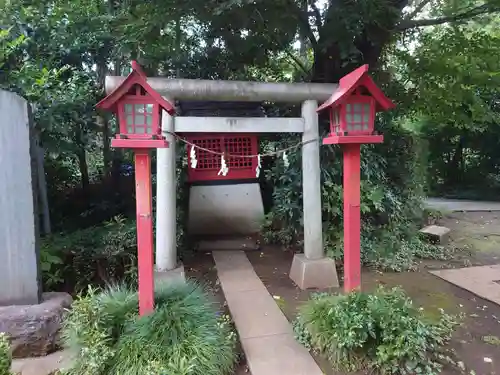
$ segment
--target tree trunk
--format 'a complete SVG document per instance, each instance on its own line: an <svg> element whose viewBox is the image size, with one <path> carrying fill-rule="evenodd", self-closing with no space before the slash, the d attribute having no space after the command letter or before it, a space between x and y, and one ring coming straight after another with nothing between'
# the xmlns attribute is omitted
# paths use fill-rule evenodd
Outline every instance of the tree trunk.
<svg viewBox="0 0 500 375"><path fill-rule="evenodd" d="M369 64L371 71L376 69L385 46L390 42L398 23L402 17L402 10L408 4L408 0L389 0L383 9L378 9L379 13L369 17L361 13L357 14L353 13L352 2L345 0L332 1L326 13L324 22L319 32L319 38L314 47L313 82L335 83L339 81L342 77L363 64ZM343 18L345 12L351 12L354 24L362 24L361 28L356 28L355 34L349 35L349 31L345 29L344 23L338 21Z"/></svg>
<svg viewBox="0 0 500 375"><path fill-rule="evenodd" d="M109 122L106 117L98 116L97 118L97 122L101 127L102 132L103 152L103 173L105 177L109 175L111 159L110 142L109 135L110 131L109 126ZM105 78L107 73L107 69L106 58L101 55L96 56L97 66L97 79L99 88L105 96L104 88L105 84Z"/></svg>
<svg viewBox="0 0 500 375"><path fill-rule="evenodd" d="M114 191L118 191L120 184L121 172L120 168L122 163L122 153L120 149L114 149L111 154L111 168L110 172L112 185ZM121 75L121 68L122 64L121 60L117 59L114 64L114 75L116 76Z"/></svg>
<svg viewBox="0 0 500 375"><path fill-rule="evenodd" d="M42 227L43 233L47 235L51 233L51 226L49 206L47 188L44 165L44 149L39 146L39 141L37 138L36 143L37 145L36 149L37 177L38 181L39 195L42 214Z"/></svg>
<svg viewBox="0 0 500 375"><path fill-rule="evenodd" d="M75 140L75 144L77 148L76 153L79 169L81 176L81 185L84 192L87 191L90 184L89 174L88 170L88 166L86 156L85 143L83 137L82 124L76 124Z"/></svg>
<svg viewBox="0 0 500 375"><path fill-rule="evenodd" d="M84 148L82 147L77 153L78 160L79 164L79 170L81 174L81 180L82 190L87 191L90 184L88 169L88 167L86 157L86 152Z"/></svg>

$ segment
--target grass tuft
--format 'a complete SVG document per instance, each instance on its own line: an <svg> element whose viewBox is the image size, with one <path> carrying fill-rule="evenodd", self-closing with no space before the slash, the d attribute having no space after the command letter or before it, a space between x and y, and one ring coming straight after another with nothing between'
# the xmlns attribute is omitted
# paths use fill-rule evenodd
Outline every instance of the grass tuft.
<svg viewBox="0 0 500 375"><path fill-rule="evenodd" d="M71 372L72 375L158 375L162 374L177 375L217 375L228 374L232 371L237 358L236 353L236 337L229 323L218 318L216 306L200 285L192 282L159 285L155 294L155 312L139 318L137 305L138 301L136 293L123 286L114 286L100 293L91 290L87 296L77 300L65 324L64 330L67 346L78 351L80 355L76 365Z"/></svg>

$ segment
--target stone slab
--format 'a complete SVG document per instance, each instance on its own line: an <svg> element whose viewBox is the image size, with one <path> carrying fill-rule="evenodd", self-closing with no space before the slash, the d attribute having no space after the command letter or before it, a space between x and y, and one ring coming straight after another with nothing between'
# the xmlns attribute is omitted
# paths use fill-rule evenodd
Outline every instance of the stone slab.
<svg viewBox="0 0 500 375"><path fill-rule="evenodd" d="M276 375L281 374L292 375L322 375L323 373L318 366L307 350L295 340L292 334L277 335L261 337L242 339L242 345L251 373L257 375Z"/></svg>
<svg viewBox="0 0 500 375"><path fill-rule="evenodd" d="M429 240L432 242L441 244L442 245L447 244L451 230L447 227L435 225L430 225L418 231L422 234Z"/></svg>
<svg viewBox="0 0 500 375"><path fill-rule="evenodd" d="M224 291L228 305L230 309L232 317L238 329L241 339L288 333L293 333L290 324L266 289L264 290L255 290L232 293L227 293Z"/></svg>
<svg viewBox="0 0 500 375"><path fill-rule="evenodd" d="M213 251L212 255L216 264L218 272L226 270L253 270L252 265L243 251L235 251L225 252Z"/></svg>
<svg viewBox="0 0 500 375"><path fill-rule="evenodd" d="M0 170L0 305L34 305L40 303L41 289L39 277L40 272L38 259L39 255L38 214L37 193L36 189L37 173L35 163L36 151L34 142L32 118L29 104L23 98L12 92L0 90Z"/></svg>
<svg viewBox="0 0 500 375"><path fill-rule="evenodd" d="M48 375L53 373L56 371L70 368L72 364L72 355L68 350L64 350L41 357L17 359L13 359L11 370L15 375Z"/></svg>
<svg viewBox="0 0 500 375"><path fill-rule="evenodd" d="M476 201L456 199L434 198L427 198L424 203L426 207L439 210L451 212L485 212L500 211L500 202L482 201Z"/></svg>
<svg viewBox="0 0 500 375"><path fill-rule="evenodd" d="M226 294L227 293L244 292L248 291L259 290L267 292L267 290L263 283L260 280L253 269L238 269L234 270L222 270L218 272L219 280Z"/></svg>
<svg viewBox="0 0 500 375"><path fill-rule="evenodd" d="M235 250L241 250L245 251L250 250L259 250L260 246L255 239L242 237L242 238L221 239L215 240L201 240L198 244L198 250L203 251L212 251Z"/></svg>
<svg viewBox="0 0 500 375"><path fill-rule="evenodd" d="M303 290L308 289L322 289L339 287L339 282L335 262L332 258L324 258L315 260L307 259L304 254L295 254L292 263L289 276L299 288Z"/></svg>
<svg viewBox="0 0 500 375"><path fill-rule="evenodd" d="M440 270L428 271L431 273L455 285L471 292L484 299L500 305L500 284L498 284L498 280L500 280L500 264L498 265L494 265L473 267L456 269Z"/></svg>
<svg viewBox="0 0 500 375"><path fill-rule="evenodd" d="M319 375L323 373L307 350L294 340L292 327L255 272L250 262L243 251L214 251L213 254L222 288L231 314L240 338L249 368L252 375L276 375L280 374L293 375Z"/></svg>

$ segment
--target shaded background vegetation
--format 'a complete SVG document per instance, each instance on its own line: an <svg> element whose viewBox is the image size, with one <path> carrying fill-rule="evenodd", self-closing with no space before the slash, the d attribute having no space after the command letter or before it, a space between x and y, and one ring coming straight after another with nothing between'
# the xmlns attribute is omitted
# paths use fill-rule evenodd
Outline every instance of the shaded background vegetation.
<svg viewBox="0 0 500 375"><path fill-rule="evenodd" d="M133 0L0 0L0 87L17 92L34 104L36 129L43 149L52 234L45 233L42 262L46 287L76 289L89 283L97 284L134 274L135 256L133 169L129 152L110 149L110 139L116 127L114 118L95 111L95 103L104 96L104 76L128 74L130 59L138 59L148 75L189 78L261 80L287 82L334 82L360 64L367 63L380 86L399 104L396 110L379 117L377 127L387 136L384 145L363 147L362 171L363 255L365 262L392 269L410 268L415 258L432 254L414 235L421 216L423 194L480 197L494 197L499 189L499 165L498 88L499 80L499 0L272 0L162 0L139 1ZM302 224L300 152L289 155L290 166L286 167L281 159L267 160L263 181L269 211L264 232L265 238L286 245L300 245ZM341 257L341 173L340 150L334 147L321 147L323 216L326 247L330 256ZM261 137L261 148L278 148L298 142L298 136L276 135ZM178 207L185 207L185 155L179 150ZM186 255L185 211L181 209L178 216L180 256ZM265 103L269 116L297 113L298 108ZM326 132L328 123L323 118L321 131Z"/></svg>

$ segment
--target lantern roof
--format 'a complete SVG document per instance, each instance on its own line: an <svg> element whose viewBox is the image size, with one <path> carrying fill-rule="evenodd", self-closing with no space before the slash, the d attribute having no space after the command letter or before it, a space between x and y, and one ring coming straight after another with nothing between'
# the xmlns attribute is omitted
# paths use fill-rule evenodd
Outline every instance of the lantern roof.
<svg viewBox="0 0 500 375"><path fill-rule="evenodd" d="M173 105L165 99L147 83L147 77L141 67L136 61L131 61L132 71L119 86L97 104L96 107L102 109L113 110L120 99L125 96L134 85L139 85L166 111L171 115L175 114L175 109Z"/></svg>
<svg viewBox="0 0 500 375"><path fill-rule="evenodd" d="M394 103L387 97L368 74L368 65L365 64L340 79L338 88L327 101L324 102L317 110L318 112L328 108L335 108L341 104L359 87L364 87L371 95L375 100L377 104L377 110L381 111L385 111L395 107Z"/></svg>

